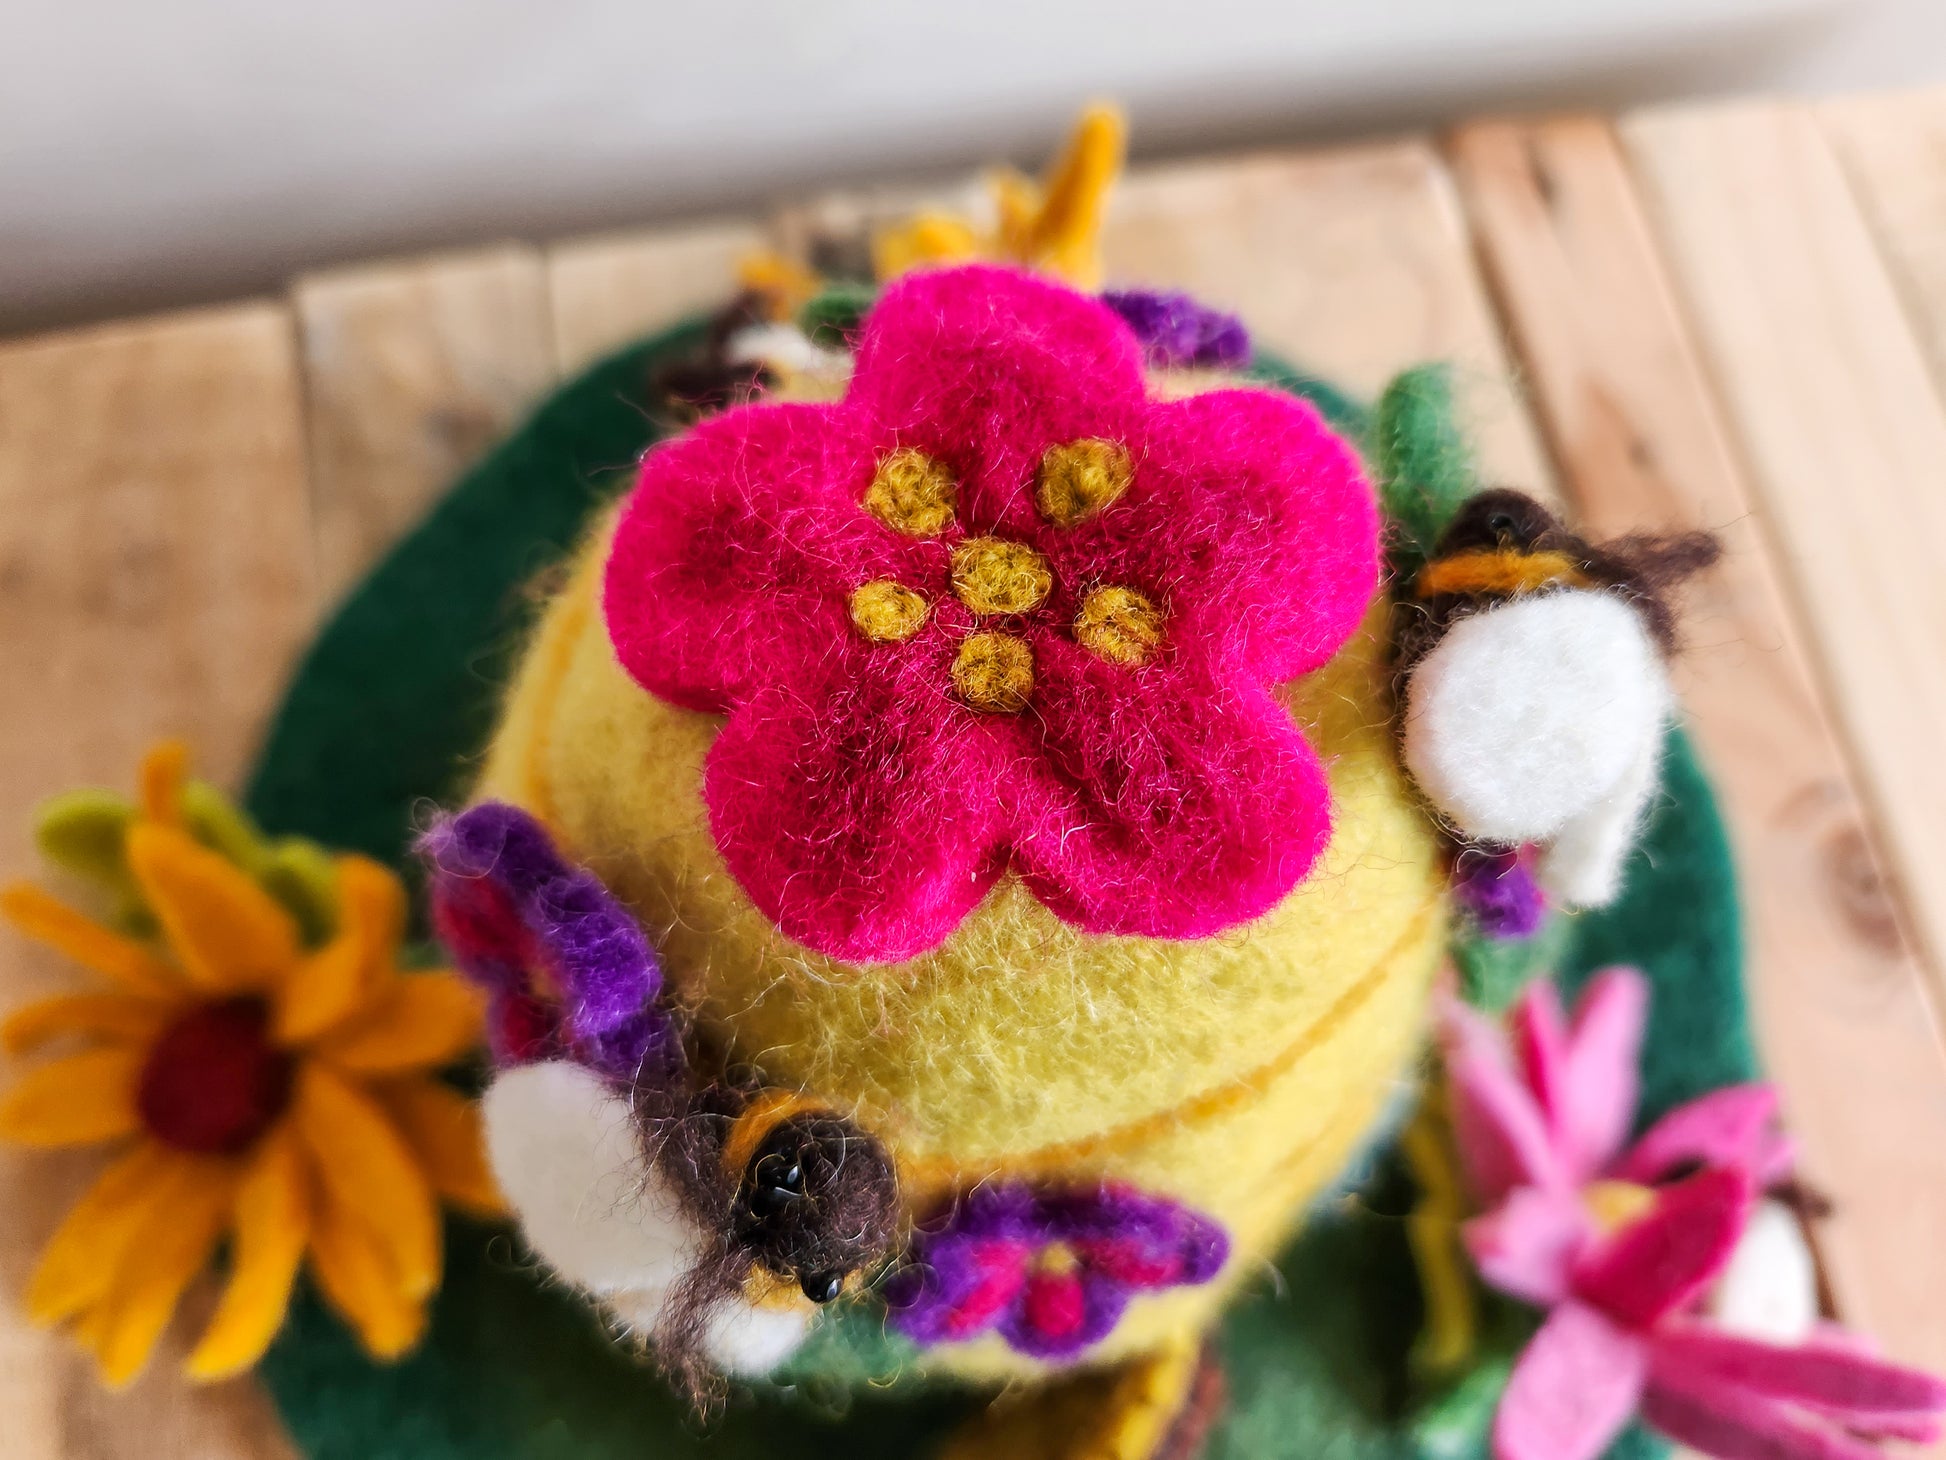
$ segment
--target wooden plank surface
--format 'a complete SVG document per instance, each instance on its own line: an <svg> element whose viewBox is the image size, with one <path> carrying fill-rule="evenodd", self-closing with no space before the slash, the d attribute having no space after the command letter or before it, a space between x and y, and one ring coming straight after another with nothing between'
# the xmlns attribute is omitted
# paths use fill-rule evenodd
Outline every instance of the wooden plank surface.
<svg viewBox="0 0 1946 1460"><path fill-rule="evenodd" d="M1946 1371L1946 1245L1946 1059L1920 959L1904 939L1848 769L1819 704L1819 689L1776 573L1775 559L1612 129L1597 119L1475 126L1458 133L1452 150L1488 268L1494 277L1562 470L1564 490L1595 533L1704 525L1724 535L1727 561L1692 597L1681 693L1733 831L1748 915L1750 980L1764 1060L1782 1085L1808 1180L1836 1197L1836 1210L1816 1235L1840 1312L1877 1336L1892 1354Z"/></svg>
<svg viewBox="0 0 1946 1460"><path fill-rule="evenodd" d="M1946 392L1946 88L1918 92L1841 98L1818 106L1817 116L1836 150L1907 309L1907 315L1929 362L1936 386Z"/></svg>
<svg viewBox="0 0 1946 1460"><path fill-rule="evenodd" d="M21 829L40 798L74 784L129 785L140 751L162 735L185 735L196 745L202 773L234 786L315 610L300 401L290 317L280 306L248 305L0 346L0 659L10 674L7 710L0 723L0 877L38 871ZM131 1392L108 1396L66 1340L27 1329L11 1296L0 1308L0 1434L8 1457L262 1457L288 1453L267 1399L248 1381L205 1390L185 1385L176 1370L186 1346L171 1340ZM100 1164L96 1156L0 1151L0 1289L20 1294L39 1246ZM75 984L80 975L0 930L0 1006Z"/></svg>
<svg viewBox="0 0 1946 1460"><path fill-rule="evenodd" d="M1241 313L1255 336L1294 362L1369 398L1406 366L1442 359L1454 364L1466 425L1475 437L1482 469L1494 481L1550 495L1553 475L1517 391L1513 371L1474 260L1449 177L1430 144L1411 140L1318 152L1289 152L1141 170L1128 178L1113 200L1103 243L1108 279L1177 286Z"/></svg>
<svg viewBox="0 0 1946 1460"><path fill-rule="evenodd" d="M1624 135L1755 491L1780 546L1829 698L1919 937L1936 972L1946 956L1946 758L1939 754L1940 727L1946 724L1946 580L1935 560L1946 537L1946 416L1887 269L1814 115L1797 104L1745 104L1644 114L1624 123Z"/></svg>
<svg viewBox="0 0 1946 1460"><path fill-rule="evenodd" d="M355 584L374 558L420 517L452 481L513 427L555 378L545 274L537 251L507 245L485 251L334 271L300 279L294 288L309 414L310 472L321 590L328 603Z"/></svg>
<svg viewBox="0 0 1946 1460"><path fill-rule="evenodd" d="M606 353L688 316L726 303L736 290L736 264L744 255L763 246L766 234L753 222L732 220L681 228L596 238L556 246L548 257L548 278L557 364L563 375L576 372Z"/></svg>

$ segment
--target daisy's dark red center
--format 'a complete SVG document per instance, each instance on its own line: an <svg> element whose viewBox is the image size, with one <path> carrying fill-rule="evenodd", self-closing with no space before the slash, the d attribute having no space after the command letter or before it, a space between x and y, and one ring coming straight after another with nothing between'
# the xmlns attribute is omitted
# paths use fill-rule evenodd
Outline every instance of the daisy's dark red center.
<svg viewBox="0 0 1946 1460"><path fill-rule="evenodd" d="M240 1152L267 1130L288 1104L292 1077L291 1058L268 1038L269 1012L261 1001L247 998L197 1005L170 1024L153 1045L141 1072L136 1103L143 1124L156 1139L182 1150L207 1154Z"/></svg>

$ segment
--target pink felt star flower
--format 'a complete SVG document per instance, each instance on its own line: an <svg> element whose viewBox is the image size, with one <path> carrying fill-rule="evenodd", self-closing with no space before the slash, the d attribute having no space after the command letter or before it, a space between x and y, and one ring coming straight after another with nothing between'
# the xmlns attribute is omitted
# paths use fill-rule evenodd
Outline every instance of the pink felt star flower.
<svg viewBox="0 0 1946 1460"><path fill-rule="evenodd" d="M620 662L644 688L676 704L729 715L708 759L704 794L717 846L752 901L790 937L839 959L897 962L937 946L1009 869L1057 915L1093 932L1203 937L1270 910L1305 876L1329 835L1329 796L1319 761L1272 690L1328 660L1360 620L1377 583L1377 508L1353 454L1304 403L1269 391L1236 388L1168 402L1146 394L1142 348L1125 323L1097 300L1003 268L975 267L914 274L890 288L865 323L848 392L835 404L757 404L728 412L650 453L620 521L606 578L606 622Z"/></svg>
<svg viewBox="0 0 1946 1460"><path fill-rule="evenodd" d="M1549 1314L1517 1364L1495 1417L1496 1460L1594 1460L1636 1413L1678 1442L1727 1460L1870 1460L1882 1438L1933 1438L1946 1405L1946 1383L1872 1358L1853 1338L1828 1329L1787 1347L1713 1329L1698 1315L1703 1300L1727 1267L1762 1189L1789 1174L1792 1149L1775 1130L1776 1092L1766 1085L1732 1086L1676 1109L1624 1150L1638 1095L1637 1063L1648 1003L1648 982L1633 969L1610 969L1593 980L1569 1023L1551 983L1534 984L1512 1011L1510 1046L1497 1027L1455 1003L1445 1013L1446 1069L1461 1167L1483 1214L1465 1225L1464 1241L1486 1283Z"/></svg>

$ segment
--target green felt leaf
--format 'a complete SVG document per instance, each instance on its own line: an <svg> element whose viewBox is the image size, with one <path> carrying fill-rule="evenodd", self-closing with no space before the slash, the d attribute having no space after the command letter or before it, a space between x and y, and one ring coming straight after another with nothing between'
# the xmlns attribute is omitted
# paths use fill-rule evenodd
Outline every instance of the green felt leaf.
<svg viewBox="0 0 1946 1460"><path fill-rule="evenodd" d="M1402 581L1411 578L1425 562L1444 527L1464 501L1480 489L1469 444L1457 423L1449 368L1429 364L1404 371L1388 385L1372 413L1366 446L1384 508L1394 532L1391 555L1396 576Z"/></svg>
<svg viewBox="0 0 1946 1460"><path fill-rule="evenodd" d="M102 788L79 788L52 796L34 811L33 832L37 848L49 863L97 889L107 902L113 921L129 931L145 931L149 924L138 887L127 863L125 847L127 829L136 813L132 802L124 795Z"/></svg>
<svg viewBox="0 0 1946 1460"><path fill-rule="evenodd" d="M308 652L273 726L245 803L261 826L406 865L418 805L461 797L492 723L502 685L533 613L533 585L555 568L659 431L647 382L655 366L693 348L703 333L695 324L616 355L564 387L530 422L462 480L347 601ZM398 1365L373 1365L312 1294L302 1293L262 1373L298 1446L321 1460L494 1460L838 1454L857 1460L930 1453L974 1400L955 1387L870 1383L904 1367L909 1352L870 1310L855 1310L821 1334L792 1367L789 1386L770 1386L703 1423L689 1418L648 1369L608 1341L587 1309L544 1281L509 1230L450 1222L449 1265L426 1344ZM1218 1338L1233 1398L1209 1452L1222 1460L1419 1460L1426 1412L1407 1375L1421 1301L1395 1206L1334 1199L1232 1311ZM1562 921L1570 983L1617 958L1641 964L1656 986L1644 1113L1752 1072L1741 991L1734 888L1720 820L1685 737L1672 737L1664 793L1631 867L1627 894L1614 908ZM1439 423L1443 382L1390 391L1376 442L1391 479L1418 483L1419 501L1444 504L1460 471ZM1270 359L1256 373L1308 397L1343 430L1360 432L1365 414L1349 397ZM1456 1421L1440 1432L1440 1460L1479 1460ZM1663 1451L1659 1441L1632 1435L1615 1453L1630 1460Z"/></svg>

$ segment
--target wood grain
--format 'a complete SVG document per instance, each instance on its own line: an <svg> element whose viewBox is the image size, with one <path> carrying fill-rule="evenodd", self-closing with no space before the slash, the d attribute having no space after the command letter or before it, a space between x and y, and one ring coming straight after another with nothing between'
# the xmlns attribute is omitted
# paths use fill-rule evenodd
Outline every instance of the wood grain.
<svg viewBox="0 0 1946 1460"><path fill-rule="evenodd" d="M0 345L0 663L7 665L10 691L0 727L0 873L9 878L37 871L22 829L35 802L75 783L129 786L140 751L164 734L189 737L204 775L235 785L316 609L292 321L283 308L263 303ZM0 1306L0 1431L9 1457L262 1457L289 1453L266 1398L250 1383L192 1389L175 1372L185 1345L172 1341L131 1392L107 1396L63 1339L27 1330L12 1299ZM0 1290L20 1293L37 1250L100 1161L0 1151ZM0 1006L75 983L77 975L0 929Z"/></svg>
<svg viewBox="0 0 1946 1460"><path fill-rule="evenodd" d="M1928 360L1936 386L1946 392L1946 88L1918 92L1841 98L1818 106L1817 115L1837 153L1907 308L1909 319Z"/></svg>
<svg viewBox="0 0 1946 1460"><path fill-rule="evenodd" d="M1834 712L1933 972L1946 956L1946 759L1939 752L1941 726L1946 724L1946 580L1935 559L1946 532L1946 417L1892 281L1815 117L1803 106L1759 104L1649 113L1626 121L1623 133L1760 503L1775 531Z"/></svg>
<svg viewBox="0 0 1946 1460"><path fill-rule="evenodd" d="M603 355L683 317L724 304L735 293L737 260L764 244L765 234L756 224L745 221L721 221L676 229L596 238L556 246L549 255L548 270L553 334L558 368L564 375L577 372Z"/></svg>
<svg viewBox="0 0 1946 1460"><path fill-rule="evenodd" d="M460 473L510 430L551 384L555 374L543 264L531 248L510 247L337 271L300 278L292 291L301 333L319 573L327 602L354 586L375 558L413 524Z"/></svg>
<svg viewBox="0 0 1946 1460"><path fill-rule="evenodd" d="M1517 340L1570 497L1593 530L1605 534L1667 526L1707 526L1724 534L1728 560L1692 598L1682 693L1733 831L1748 916L1750 983L1764 1058L1781 1085L1808 1179L1838 1200L1817 1238L1839 1309L1904 1358L1946 1370L1946 1247L1946 1060L1920 960L1900 936L1898 911L1880 873L1866 818L1829 725L1759 517L1612 128L1598 120L1469 126L1455 137L1453 155L1484 255Z"/></svg>
<svg viewBox="0 0 1946 1460"><path fill-rule="evenodd" d="M1429 143L1412 140L1318 152L1287 152L1142 170L1130 176L1113 201L1103 243L1109 280L1176 286L1241 313L1255 335L1300 366L1370 398L1398 371L1421 362L1446 359L1455 365L1466 424L1477 443L1482 470L1496 481L1548 495L1553 476L1514 383L1515 376L1474 261L1450 179Z"/></svg>

